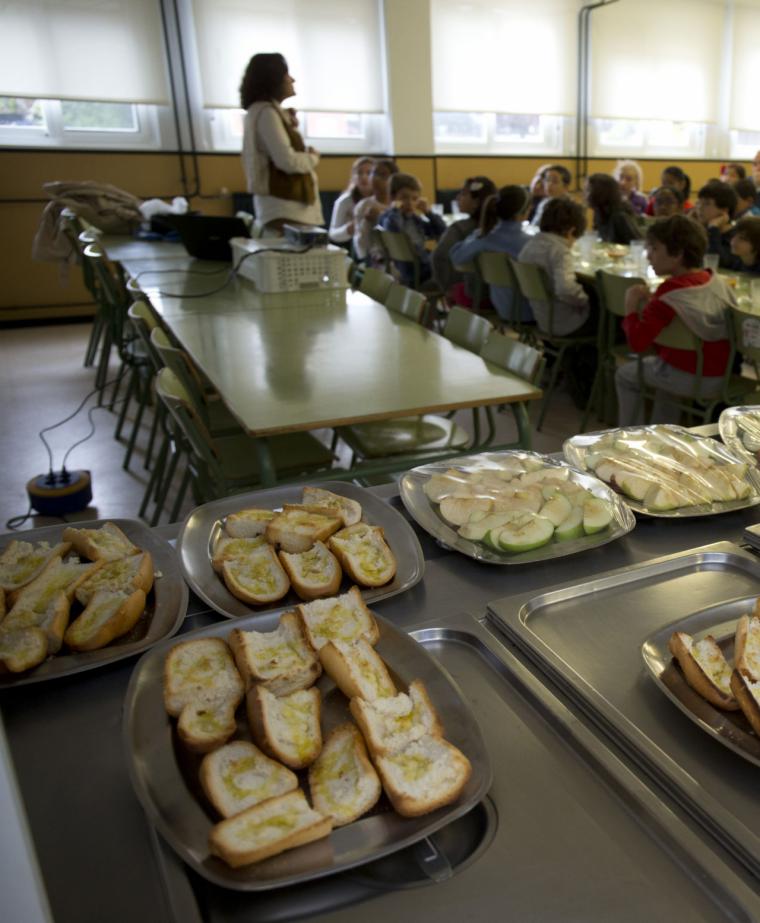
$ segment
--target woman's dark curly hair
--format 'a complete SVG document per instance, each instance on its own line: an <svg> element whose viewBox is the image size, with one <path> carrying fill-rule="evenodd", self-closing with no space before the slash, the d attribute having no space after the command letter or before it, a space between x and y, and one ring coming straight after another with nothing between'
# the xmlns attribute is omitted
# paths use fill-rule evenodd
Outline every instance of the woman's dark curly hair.
<svg viewBox="0 0 760 923"><path fill-rule="evenodd" d="M248 63L240 85L240 99L242 108L247 109L255 102L269 101L275 99L288 72L287 62L281 53L260 53L253 56Z"/></svg>

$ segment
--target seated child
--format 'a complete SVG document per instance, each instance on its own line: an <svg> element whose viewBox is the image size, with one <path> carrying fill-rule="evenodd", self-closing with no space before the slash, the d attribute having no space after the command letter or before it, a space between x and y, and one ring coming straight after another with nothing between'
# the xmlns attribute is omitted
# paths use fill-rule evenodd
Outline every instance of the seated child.
<svg viewBox="0 0 760 923"><path fill-rule="evenodd" d="M451 248L450 257L454 264L470 263L478 254L485 252L498 252L505 253L516 259L524 246L532 239L522 229L522 223L530 209L530 195L524 186L510 185L501 188L497 195L491 197L486 204L480 229L474 231L468 237ZM513 289L505 287L490 286L490 300L502 320L512 322ZM522 322L529 322L533 320L532 312L525 301Z"/></svg>
<svg viewBox="0 0 760 923"><path fill-rule="evenodd" d="M431 255L425 248L425 239L438 240L447 228L442 218L430 210L427 200L421 197L421 185L415 176L403 173L396 173L391 177L390 184L391 206L380 217L378 223L382 228L394 232L402 232L407 235L420 261L420 284L431 278ZM396 260L396 265L402 284L409 286L415 286L414 263Z"/></svg>
<svg viewBox="0 0 760 923"><path fill-rule="evenodd" d="M760 274L760 216L749 216L740 219L735 225L731 239L731 250L734 260L730 268L745 272Z"/></svg>
<svg viewBox="0 0 760 923"><path fill-rule="evenodd" d="M398 167L392 158L380 158L374 162L370 175L371 194L356 204L353 219L354 223L353 248L355 260L365 261L371 266L382 265L383 254L372 253L371 240L371 233L381 215L387 208L390 203L389 182L392 175L399 172Z"/></svg>
<svg viewBox="0 0 760 923"><path fill-rule="evenodd" d="M568 197L572 178L568 169L561 165L550 165L542 172L542 180L544 196L538 204L530 220L531 225L539 226L544 209L553 198Z"/></svg>
<svg viewBox="0 0 760 923"><path fill-rule="evenodd" d="M665 167L661 174L661 186L670 186L676 189L681 193L683 200L683 211L688 212L693 208L693 204L689 201L689 197L691 190L691 181L689 176L684 172L682 168L676 165ZM650 216L654 214L653 210L654 206L653 200L651 196L645 210L645 214Z"/></svg>
<svg viewBox="0 0 760 923"><path fill-rule="evenodd" d="M707 252L719 255L719 266L728 267L732 264L731 244L731 226L737 203L737 197L733 187L728 184L713 180L709 182L699 190L697 203L694 211L697 219L706 230L708 239Z"/></svg>
<svg viewBox="0 0 760 923"><path fill-rule="evenodd" d="M627 290L625 304L626 315L622 323L630 347L636 354L647 351L661 331L677 316L704 342L701 395L710 398L719 396L730 353L724 310L736 303L733 294L723 278L701 267L707 243L706 231L699 223L684 216L677 216L655 222L648 230L646 237L648 258L656 275L668 277L651 296L645 284L634 285ZM657 355L643 358L644 381L650 386L667 390L657 390L650 423L678 423L680 414L673 394L690 397L694 392L697 357L695 351L656 346ZM619 411L619 426L626 426L644 422L643 403L640 396L637 361L632 361L618 368L615 377Z"/></svg>
<svg viewBox="0 0 760 923"><path fill-rule="evenodd" d="M652 205L652 211L655 218L665 218L684 213L684 201L682 192L672 186L660 186L660 187L653 192L651 197Z"/></svg>
<svg viewBox="0 0 760 923"><path fill-rule="evenodd" d="M753 180L748 178L744 178L732 185L737 197L737 205L734 218L737 221L742 218L752 216L760 216L760 208L755 204L756 194L756 189Z"/></svg>

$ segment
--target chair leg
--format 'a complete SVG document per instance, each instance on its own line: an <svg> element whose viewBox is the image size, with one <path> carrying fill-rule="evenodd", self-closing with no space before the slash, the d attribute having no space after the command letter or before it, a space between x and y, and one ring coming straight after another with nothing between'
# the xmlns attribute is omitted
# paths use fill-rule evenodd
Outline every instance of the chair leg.
<svg viewBox="0 0 760 923"><path fill-rule="evenodd" d="M132 368L130 374L126 393L122 405L114 434L114 438L118 440L120 437L126 417L128 408L135 390L135 379L138 374L137 368ZM113 400L111 406L109 409L113 409Z"/></svg>
<svg viewBox="0 0 760 923"><path fill-rule="evenodd" d="M155 407L153 419L152 423L143 467L147 470L150 468L155 441L161 419L163 409L163 405L160 404Z"/></svg>
<svg viewBox="0 0 760 923"><path fill-rule="evenodd" d="M170 523L176 522L178 518L190 481L191 475L190 467L188 463L185 471L173 506L170 515Z"/></svg>
<svg viewBox="0 0 760 923"><path fill-rule="evenodd" d="M555 360L555 363L551 373L550 380L544 396L538 421L536 425L536 431L540 431L542 426L547 409L558 379L561 365L566 351L566 346L561 347Z"/></svg>
<svg viewBox="0 0 760 923"><path fill-rule="evenodd" d="M119 369L116 380L114 384L108 409L113 411L117 400L126 368L125 363L122 362Z"/></svg>
<svg viewBox="0 0 760 923"><path fill-rule="evenodd" d="M143 392L139 393L140 390L138 386L138 409L130 437L128 443L127 450L123 464L123 469L128 470L131 458L136 442L136 440L146 405L146 400L147 396L145 392L148 386L146 382ZM138 375L138 383L139 381L139 373Z"/></svg>
<svg viewBox="0 0 760 923"><path fill-rule="evenodd" d="M97 354L98 347L103 333L104 321L99 311L94 315L93 324L85 354L84 367L90 367L94 365Z"/></svg>
<svg viewBox="0 0 760 923"><path fill-rule="evenodd" d="M103 392L107 380L110 361L110 356L112 345L112 335L109 327L106 323L103 339L103 343L95 379L95 386L99 391L97 406L102 406L103 402Z"/></svg>
<svg viewBox="0 0 760 923"><path fill-rule="evenodd" d="M599 362L597 368L589 397L580 422L579 433L584 433L589 417L597 399L597 394L606 376L607 369L605 362Z"/></svg>
<svg viewBox="0 0 760 923"><path fill-rule="evenodd" d="M166 456L169 450L170 441L168 435L165 435L160 447L151 476L146 487L138 514L140 518L144 518L149 504L164 474L166 460Z"/></svg>

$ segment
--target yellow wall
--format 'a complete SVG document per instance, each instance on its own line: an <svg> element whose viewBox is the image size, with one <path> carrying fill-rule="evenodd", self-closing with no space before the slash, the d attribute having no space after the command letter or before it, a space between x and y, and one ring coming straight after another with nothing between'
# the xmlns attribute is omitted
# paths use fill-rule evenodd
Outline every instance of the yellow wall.
<svg viewBox="0 0 760 923"><path fill-rule="evenodd" d="M182 194L179 160L176 154L0 150L0 248L3 285L0 291L0 320L36 318L85 313L92 308L76 267L66 278L59 264L33 262L30 255L31 245L46 200L41 185L52 180L92 180L110 183L143 198L158 197L168 199ZM547 162L546 158L418 156L397 158L401 169L417 175L430 198L435 189L457 188L467 176L480 174L490 176L497 185L529 182L537 167ZM190 206L211 214L229 214L232 210L231 192L245 189L239 155L233 154L198 155L202 196L193 199ZM353 156L331 156L323 158L318 168L321 189L340 190L346 185ZM690 161L684 164L696 191L707 179L718 175L718 161ZM642 161L645 189L658 185L661 169L672 161ZM615 160L594 160L589 163L589 171L610 172ZM559 158L558 162L574 171L574 160ZM192 178L193 170L190 158L185 158L186 173Z"/></svg>

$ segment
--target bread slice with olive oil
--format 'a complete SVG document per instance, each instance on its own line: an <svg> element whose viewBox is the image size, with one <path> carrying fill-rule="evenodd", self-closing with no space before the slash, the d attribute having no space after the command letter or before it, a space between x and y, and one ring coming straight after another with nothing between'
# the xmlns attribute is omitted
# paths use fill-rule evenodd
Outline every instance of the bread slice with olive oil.
<svg viewBox="0 0 760 923"><path fill-rule="evenodd" d="M277 629L269 632L246 631L234 628L228 639L240 674L248 689L255 684L260 684L276 695L285 695L312 686L321 675L322 669L316 653L307 640L301 621L295 612L289 611L281 615Z"/></svg>
<svg viewBox="0 0 760 923"><path fill-rule="evenodd" d="M337 511L307 505L285 504L282 512L278 514L268 523L265 534L267 541L287 552L294 553L305 551L312 547L316 541L325 541L342 526L342 520Z"/></svg>
<svg viewBox="0 0 760 923"><path fill-rule="evenodd" d="M362 586L374 587L386 585L395 575L397 567L396 558L384 539L383 529L361 522L338 531L328 540L328 546L338 559L343 569L352 581Z"/></svg>
<svg viewBox="0 0 760 923"><path fill-rule="evenodd" d="M344 526L350 526L360 521L362 516L362 508L358 501L337 494L328 490L316 487L306 486L303 490L303 504L315 507L325 507L338 511Z"/></svg>
<svg viewBox="0 0 760 923"><path fill-rule="evenodd" d="M86 606L97 591L104 590L129 593L139 589L147 595L152 588L154 577L152 556L147 552L140 552L139 554L127 556L112 562L103 562L103 566L95 573L89 576L77 587L75 597L81 604Z"/></svg>
<svg viewBox="0 0 760 923"><path fill-rule="evenodd" d="M402 749L414 741L426 736L443 737L443 727L422 681L416 680L410 684L408 693L400 693L394 696L377 698L370 701L363 697L353 698L350 703L351 713L363 735L371 752L376 755L386 755Z"/></svg>
<svg viewBox="0 0 760 923"><path fill-rule="evenodd" d="M92 529L68 527L63 532L62 538L66 542L71 542L74 549L78 554L91 560L101 560L112 561L125 556L138 553L140 549L135 546L119 527L111 522L106 522L100 529Z"/></svg>
<svg viewBox="0 0 760 923"><path fill-rule="evenodd" d="M64 641L72 650L79 651L95 650L105 646L113 640L126 634L132 629L144 612L147 598L143 590L139 589L129 592L115 592L105 589L97 591L90 599L86 607L65 632Z"/></svg>
<svg viewBox="0 0 760 923"><path fill-rule="evenodd" d="M353 724L347 723L334 728L325 742L319 757L310 767L308 777L311 800L315 809L325 816L331 816L335 828L353 822L372 808L379 799L382 789L379 778L368 757L366 747L361 734Z"/></svg>
<svg viewBox="0 0 760 923"><path fill-rule="evenodd" d="M334 640L350 643L363 636L373 646L379 638L379 629L372 613L366 605L358 587L352 587L349 591L341 595L297 605L297 609L310 643L317 651L329 641Z"/></svg>
<svg viewBox="0 0 760 923"><path fill-rule="evenodd" d="M678 662L688 683L695 691L712 704L724 710L739 710L739 705L732 693L730 684L732 671L715 639L710 635L697 642L689 635L683 632L674 632L669 641L669 649Z"/></svg>
<svg viewBox="0 0 760 923"><path fill-rule="evenodd" d="M318 756L322 748L322 740L320 723L321 711L321 696L317 687L297 691L285 696L277 697L262 686L255 686L247 693L247 714L254 741L265 753L292 769L301 769L311 764Z"/></svg>
<svg viewBox="0 0 760 923"><path fill-rule="evenodd" d="M235 537L223 535L216 542L211 559L211 567L221 575L225 561L240 560L245 560L258 549L267 544L263 534L255 536Z"/></svg>
<svg viewBox="0 0 760 923"><path fill-rule="evenodd" d="M328 642L319 649L319 657L325 671L348 699L360 697L368 701L396 696L396 689L384 662L366 638L361 637L349 643L338 640Z"/></svg>
<svg viewBox="0 0 760 923"><path fill-rule="evenodd" d="M279 558L290 580L292 587L300 598L305 601L332 596L338 592L342 577L342 572L339 562L323 542L317 541L309 550L298 553L280 551Z"/></svg>
<svg viewBox="0 0 760 923"><path fill-rule="evenodd" d="M228 536L239 538L248 538L263 535L269 522L273 519L276 514L273 510L254 508L248 508L228 515L224 522L224 530Z"/></svg>
<svg viewBox="0 0 760 923"><path fill-rule="evenodd" d="M290 587L290 582L272 545L264 544L251 552L247 557L225 560L222 565L222 576L227 587L234 596L244 602L254 605L259 605L277 601L286 595Z"/></svg>
<svg viewBox="0 0 760 923"><path fill-rule="evenodd" d="M290 770L268 757L249 741L235 740L206 755L201 762L199 773L200 781L205 794L212 805L224 817L230 817L266 800L294 790L299 786L297 776Z"/></svg>
<svg viewBox="0 0 760 923"><path fill-rule="evenodd" d="M209 838L210 853L219 857L231 867L236 868L254 863L287 850L327 836L332 828L332 820L311 809L301 789L269 799L217 824L212 828Z"/></svg>
<svg viewBox="0 0 760 923"><path fill-rule="evenodd" d="M51 548L47 542L33 544L28 542L12 540L0 555L0 587L7 593L11 593L26 585L39 576L53 559L60 558L68 552L72 545L68 540L60 543Z"/></svg>

